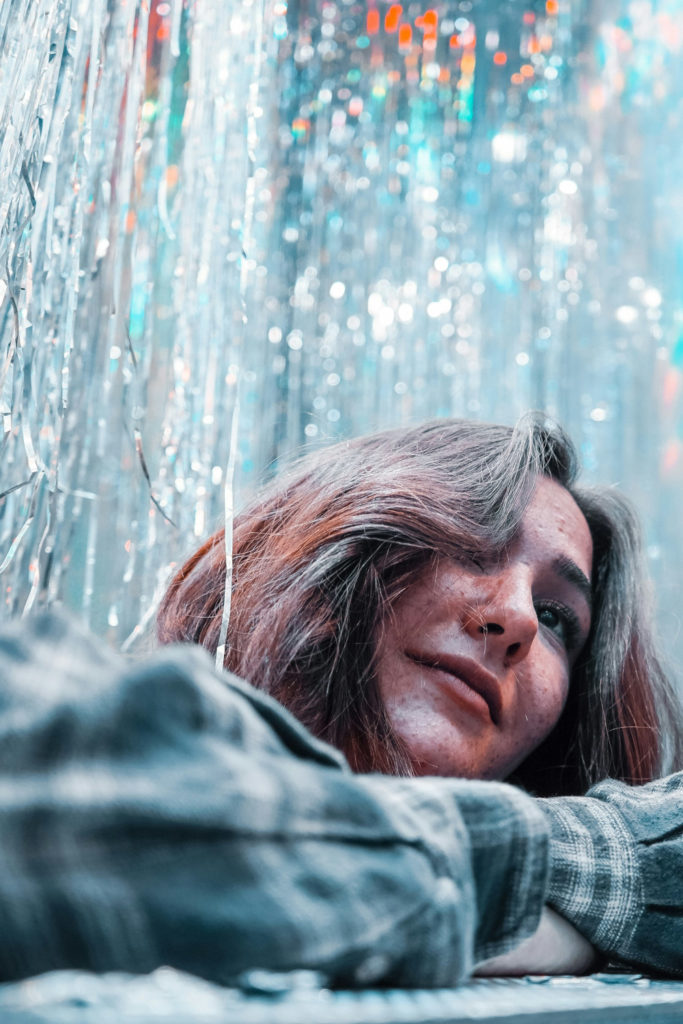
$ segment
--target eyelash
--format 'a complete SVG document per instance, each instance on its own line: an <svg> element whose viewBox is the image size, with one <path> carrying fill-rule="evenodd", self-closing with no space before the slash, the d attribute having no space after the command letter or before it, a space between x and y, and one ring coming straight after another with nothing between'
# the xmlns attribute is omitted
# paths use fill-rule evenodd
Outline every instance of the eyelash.
<svg viewBox="0 0 683 1024"><path fill-rule="evenodd" d="M581 634L581 629L578 617L573 610L566 606L549 600L545 600L536 604L536 611L539 618L543 611L550 610L557 615L563 627L563 633L561 637L556 630L549 626L546 627L561 641L567 650L571 651L578 646Z"/></svg>

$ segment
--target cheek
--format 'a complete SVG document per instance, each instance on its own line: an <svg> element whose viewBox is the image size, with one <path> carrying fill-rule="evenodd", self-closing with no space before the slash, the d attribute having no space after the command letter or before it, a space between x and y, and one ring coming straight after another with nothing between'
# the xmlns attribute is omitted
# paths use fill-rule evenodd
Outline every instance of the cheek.
<svg viewBox="0 0 683 1024"><path fill-rule="evenodd" d="M524 722L522 730L526 735L530 750L541 743L553 729L559 720L567 700L569 681L568 672L562 667L561 671L551 671L540 681L532 687L522 707Z"/></svg>
<svg viewBox="0 0 683 1024"><path fill-rule="evenodd" d="M423 630L434 617L434 609L444 602L442 596L435 591L433 580L429 579L409 587L393 606L392 615L387 633L388 646L399 646L404 639L408 637L412 638L418 633Z"/></svg>

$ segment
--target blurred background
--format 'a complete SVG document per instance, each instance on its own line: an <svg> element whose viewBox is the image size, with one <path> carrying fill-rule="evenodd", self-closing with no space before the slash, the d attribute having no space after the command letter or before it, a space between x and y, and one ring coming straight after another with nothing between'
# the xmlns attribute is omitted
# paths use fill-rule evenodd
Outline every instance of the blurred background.
<svg viewBox="0 0 683 1024"><path fill-rule="evenodd" d="M266 477L302 449L383 427L449 414L511 423L528 408L544 409L564 423L582 453L585 480L617 485L634 500L643 517L662 640L672 662L681 661L683 445L683 6L679 0L445 0L437 3L333 0L4 0L0 9L0 616L17 616L34 606L61 600L113 644L144 645L156 604L171 571Z"/></svg>

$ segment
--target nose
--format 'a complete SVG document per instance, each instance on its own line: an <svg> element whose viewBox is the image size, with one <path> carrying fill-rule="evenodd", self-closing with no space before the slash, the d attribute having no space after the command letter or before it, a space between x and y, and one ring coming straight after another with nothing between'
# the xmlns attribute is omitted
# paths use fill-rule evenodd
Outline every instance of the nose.
<svg viewBox="0 0 683 1024"><path fill-rule="evenodd" d="M492 655L499 656L505 665L515 665L527 656L538 631L538 620L532 597L531 586L522 567L508 569L494 577L487 577L477 601L469 610L465 624L465 628L469 635L483 641Z"/></svg>

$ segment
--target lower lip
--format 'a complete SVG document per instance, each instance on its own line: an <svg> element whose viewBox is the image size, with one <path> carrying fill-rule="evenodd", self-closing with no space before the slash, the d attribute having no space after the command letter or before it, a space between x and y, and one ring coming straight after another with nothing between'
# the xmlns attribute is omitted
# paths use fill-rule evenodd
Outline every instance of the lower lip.
<svg viewBox="0 0 683 1024"><path fill-rule="evenodd" d="M446 670L416 662L419 666L429 677L439 684L439 688L461 708L489 722L492 721L489 705L483 696L475 690L459 677Z"/></svg>

